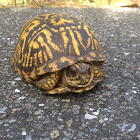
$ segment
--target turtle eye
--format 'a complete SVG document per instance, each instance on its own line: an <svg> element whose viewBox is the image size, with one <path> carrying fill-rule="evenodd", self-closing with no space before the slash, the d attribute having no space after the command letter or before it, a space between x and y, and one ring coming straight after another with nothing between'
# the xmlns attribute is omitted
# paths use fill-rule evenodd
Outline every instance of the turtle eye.
<svg viewBox="0 0 140 140"><path fill-rule="evenodd" d="M76 71L75 71L71 69L68 71L70 71L70 75L74 77L75 75L76 77Z"/></svg>
<svg viewBox="0 0 140 140"><path fill-rule="evenodd" d="M91 71L90 67L88 70L88 73L92 72Z"/></svg>

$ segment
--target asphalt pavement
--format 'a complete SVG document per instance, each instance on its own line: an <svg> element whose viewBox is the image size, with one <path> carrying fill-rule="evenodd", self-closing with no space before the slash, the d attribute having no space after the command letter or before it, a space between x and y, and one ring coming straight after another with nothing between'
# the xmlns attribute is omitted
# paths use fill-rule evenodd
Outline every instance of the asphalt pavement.
<svg viewBox="0 0 140 140"><path fill-rule="evenodd" d="M135 140L140 140L140 8L121 8L117 9L89 8L81 8L76 9L72 8L11 8L7 9L0 9L0 86L0 140L49 140L53 139L60 140ZM55 95L44 95L41 90L32 85L31 85L20 79L20 77L11 65L11 59L15 50L18 37L23 24L31 18L43 14L51 13L51 12L67 14L81 19L89 25L96 35L102 47L103 53L107 59L103 66L106 70L106 74L103 81L90 91L78 94L74 93Z"/></svg>

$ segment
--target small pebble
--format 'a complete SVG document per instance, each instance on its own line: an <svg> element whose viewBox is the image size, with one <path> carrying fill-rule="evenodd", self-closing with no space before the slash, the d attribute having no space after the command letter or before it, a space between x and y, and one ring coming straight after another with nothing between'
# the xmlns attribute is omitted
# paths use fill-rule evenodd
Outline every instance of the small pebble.
<svg viewBox="0 0 140 140"><path fill-rule="evenodd" d="M137 70L140 71L140 67L138 67Z"/></svg>
<svg viewBox="0 0 140 140"><path fill-rule="evenodd" d="M20 81L18 80L23 80L19 77L18 77L13 80L15 80Z"/></svg>
<svg viewBox="0 0 140 140"><path fill-rule="evenodd" d="M104 118L104 121L107 121L108 119L109 118Z"/></svg>
<svg viewBox="0 0 140 140"><path fill-rule="evenodd" d="M21 100L27 98L23 96L20 97L16 100Z"/></svg>
<svg viewBox="0 0 140 140"><path fill-rule="evenodd" d="M11 84L14 85L17 83L14 81L12 81Z"/></svg>
<svg viewBox="0 0 140 140"><path fill-rule="evenodd" d="M97 116L93 115L92 115L87 113L86 115L85 113L85 119L90 119L88 120L93 119L97 118Z"/></svg>
<svg viewBox="0 0 140 140"><path fill-rule="evenodd" d="M99 115L99 110L92 112L92 114L97 115L95 116Z"/></svg>
<svg viewBox="0 0 140 140"><path fill-rule="evenodd" d="M39 106L44 106L44 104L39 104Z"/></svg>
<svg viewBox="0 0 140 140"><path fill-rule="evenodd" d="M67 121L66 122L67 126L70 127L71 127L71 126L73 122L73 120L71 119Z"/></svg>
<svg viewBox="0 0 140 140"><path fill-rule="evenodd" d="M27 135L25 138L25 140L32 140L32 136L31 135Z"/></svg>
<svg viewBox="0 0 140 140"><path fill-rule="evenodd" d="M53 130L50 134L51 139L55 139L55 138L59 137L60 134L58 130Z"/></svg>
<svg viewBox="0 0 140 140"><path fill-rule="evenodd" d="M13 123L17 121L15 119L11 119L10 121L9 119L9 123Z"/></svg>
<svg viewBox="0 0 140 140"><path fill-rule="evenodd" d="M22 132L22 135L26 135L27 134L25 130Z"/></svg>
<svg viewBox="0 0 140 140"><path fill-rule="evenodd" d="M129 53L123 53L127 56Z"/></svg>
<svg viewBox="0 0 140 140"><path fill-rule="evenodd" d="M19 89L15 89L15 92L19 93L21 91Z"/></svg>
<svg viewBox="0 0 140 140"><path fill-rule="evenodd" d="M101 119L100 118L99 123L103 123L104 121L105 120Z"/></svg>

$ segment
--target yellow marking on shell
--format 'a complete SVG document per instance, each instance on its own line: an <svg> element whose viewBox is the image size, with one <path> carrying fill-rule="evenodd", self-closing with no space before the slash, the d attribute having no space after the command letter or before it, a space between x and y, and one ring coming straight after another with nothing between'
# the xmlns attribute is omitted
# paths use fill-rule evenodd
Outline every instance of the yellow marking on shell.
<svg viewBox="0 0 140 140"><path fill-rule="evenodd" d="M33 42L34 42L34 40L36 37L38 37L38 40L40 43L42 47L44 46L46 47L48 45L44 42L43 37L40 36L39 35L42 33L45 34L46 37L47 39L47 43L50 44L54 50L59 51L61 52L60 48L56 44L53 43L51 37L52 36L51 32L48 30L47 29L44 29L36 34L36 36L32 39L32 41L30 42L30 45L29 45L30 47L33 46ZM39 37L38 36L39 36ZM48 47L47 47L48 48ZM49 49L48 50L49 50ZM49 52L50 53L50 52Z"/></svg>
<svg viewBox="0 0 140 140"><path fill-rule="evenodd" d="M71 30L71 28L70 27L66 27L67 30Z"/></svg>
<svg viewBox="0 0 140 140"><path fill-rule="evenodd" d="M48 60L47 57L46 53L47 52L43 51L45 62Z"/></svg>
<svg viewBox="0 0 140 140"><path fill-rule="evenodd" d="M47 33L46 36L48 38L48 42L47 43L51 45L52 48L56 51L62 52L62 51L55 43L51 42L51 38Z"/></svg>
<svg viewBox="0 0 140 140"><path fill-rule="evenodd" d="M22 36L20 37L25 39L30 32L30 31L34 29L34 27L35 27L41 23L39 22L41 21L36 20L32 21L28 26L30 26L26 28L22 34ZM27 28L28 30L28 32L24 32L26 31ZM32 26L29 25L33 24L32 25Z"/></svg>
<svg viewBox="0 0 140 140"><path fill-rule="evenodd" d="M69 45L69 54L71 54L71 45Z"/></svg>
<svg viewBox="0 0 140 140"><path fill-rule="evenodd" d="M30 62L29 67L32 67L33 61L33 57L30 57Z"/></svg>
<svg viewBox="0 0 140 140"><path fill-rule="evenodd" d="M96 50L100 50L99 44L97 40L95 39L94 38L94 42Z"/></svg>
<svg viewBox="0 0 140 140"><path fill-rule="evenodd" d="M61 52L60 48L54 43L52 41L51 37L52 35L50 31L45 29L41 31L45 34L47 39L47 43L51 45L54 50ZM44 44L46 44L45 42Z"/></svg>
<svg viewBox="0 0 140 140"><path fill-rule="evenodd" d="M86 48L88 48L91 42L91 40L92 39L88 38Z"/></svg>
<svg viewBox="0 0 140 140"><path fill-rule="evenodd" d="M61 35L62 38L64 42L64 48L66 49L68 45L69 40L66 35L66 32L62 32Z"/></svg>
<svg viewBox="0 0 140 140"><path fill-rule="evenodd" d="M45 41L44 40L42 36L39 36L37 40L38 40L38 43L39 41L42 46L44 46L41 44Z"/></svg>
<svg viewBox="0 0 140 140"><path fill-rule="evenodd" d="M103 53L98 53L99 57L100 55L101 60L105 61L105 59L102 54Z"/></svg>
<svg viewBox="0 0 140 140"><path fill-rule="evenodd" d="M55 61L53 62L48 64L48 67L53 69L50 71L56 71L58 68L56 62Z"/></svg>
<svg viewBox="0 0 140 140"><path fill-rule="evenodd" d="M33 28L40 24L40 21L36 20L35 20L30 24L34 24L28 28L29 31L33 30Z"/></svg>
<svg viewBox="0 0 140 140"><path fill-rule="evenodd" d="M81 34L77 31L73 31L77 34L78 39L80 43L84 49L85 51L86 49L86 47L84 46Z"/></svg>
<svg viewBox="0 0 140 140"><path fill-rule="evenodd" d="M96 39L96 36L92 30L90 30L90 31L93 37L94 36Z"/></svg>
<svg viewBox="0 0 140 140"><path fill-rule="evenodd" d="M32 81L29 76L25 75L24 77L27 82L32 83Z"/></svg>
<svg viewBox="0 0 140 140"><path fill-rule="evenodd" d="M35 72L35 68L29 73L29 77L35 80L37 79L37 76Z"/></svg>
<svg viewBox="0 0 140 140"><path fill-rule="evenodd" d="M21 58L20 60L21 56L22 51L21 53L21 48L17 48L16 50L15 57L16 55L16 60L20 65L23 61L23 56L22 59Z"/></svg>
<svg viewBox="0 0 140 140"><path fill-rule="evenodd" d="M31 42L29 46L31 49L31 44L33 47L33 49L39 49L39 44L36 42L34 40L32 44Z"/></svg>
<svg viewBox="0 0 140 140"><path fill-rule="evenodd" d="M44 39L40 36L39 35L38 40L43 48L44 47L45 47L48 54L51 60L53 57L53 55L49 47L44 41ZM45 55L47 58L46 54Z"/></svg>
<svg viewBox="0 0 140 140"><path fill-rule="evenodd" d="M26 67L30 66L29 65L29 63L31 52L31 47L29 47L28 55L27 58L26 63Z"/></svg>
<svg viewBox="0 0 140 140"><path fill-rule="evenodd" d="M37 67L38 75L42 75L46 73L43 69L44 69L45 65L45 63L43 66Z"/></svg>
<svg viewBox="0 0 140 140"><path fill-rule="evenodd" d="M78 25L77 28L81 30L81 25Z"/></svg>
<svg viewBox="0 0 140 140"><path fill-rule="evenodd" d="M27 52L24 56L24 60L22 65L23 65L24 68L26 66L26 64Z"/></svg>
<svg viewBox="0 0 140 140"><path fill-rule="evenodd" d="M57 61L58 63L57 59L56 61L52 61L54 62L48 64L48 67L51 68L51 72L57 71L62 68L58 68ZM75 61L70 58L68 58L64 56L60 58L60 63L65 63L67 60L69 63L69 65L73 64L74 62Z"/></svg>
<svg viewBox="0 0 140 140"><path fill-rule="evenodd" d="M26 71L22 70L22 75L27 76L29 72L24 72Z"/></svg>
<svg viewBox="0 0 140 140"><path fill-rule="evenodd" d="M44 14L41 16L45 16L45 19L48 19L48 16L52 14L51 13L49 14Z"/></svg>
<svg viewBox="0 0 140 140"><path fill-rule="evenodd" d="M88 53L93 57L96 57L96 54L93 52Z"/></svg>
<svg viewBox="0 0 140 140"><path fill-rule="evenodd" d="M25 23L21 30L19 40L20 38L20 40L17 45L17 50L18 56L17 54L18 58L19 59L17 59L19 64L22 63L23 62L23 64L24 67L25 65L25 61L24 63L23 60L24 58L25 60L25 56L23 54L24 48L25 50L25 45L26 39L30 31L35 27L40 24L40 22L36 20L33 20L36 18L32 19ZM20 41L22 41L23 39L23 43L21 47L20 45ZM22 52L22 59L20 56ZM31 20L32 22L29 24L28 24ZM30 25L33 24L32 26ZM28 33L27 31L28 29Z"/></svg>
<svg viewBox="0 0 140 140"><path fill-rule="evenodd" d="M89 61L93 61L93 59L91 57L87 56L86 55L86 60Z"/></svg>
<svg viewBox="0 0 140 140"><path fill-rule="evenodd" d="M21 70L20 69L16 67L16 69L19 75L21 75Z"/></svg>
<svg viewBox="0 0 140 140"><path fill-rule="evenodd" d="M68 61L70 63L68 64L73 64L75 62L73 60L64 56L60 58L60 62L64 63L64 62Z"/></svg>
<svg viewBox="0 0 140 140"><path fill-rule="evenodd" d="M41 49L38 53L38 57L42 65L43 61L42 51Z"/></svg>
<svg viewBox="0 0 140 140"><path fill-rule="evenodd" d="M62 32L60 31L64 31L64 27L60 27L59 31Z"/></svg>
<svg viewBox="0 0 140 140"><path fill-rule="evenodd" d="M70 35L71 35L73 46L77 55L78 55L79 57L80 53L78 46L79 45L76 39L75 38L73 33L72 30L69 30Z"/></svg>
<svg viewBox="0 0 140 140"><path fill-rule="evenodd" d="M60 17L60 19L57 23L56 20L56 18L52 19L50 19L50 23L54 25L54 26L65 25L65 23L74 23L73 20L68 20Z"/></svg>
<svg viewBox="0 0 140 140"><path fill-rule="evenodd" d="M37 63L37 53L35 53L34 56L34 64L36 67Z"/></svg>
<svg viewBox="0 0 140 140"><path fill-rule="evenodd" d="M90 37L92 38L92 34L89 32L88 27L85 23L83 27L83 28Z"/></svg>
<svg viewBox="0 0 140 140"><path fill-rule="evenodd" d="M53 28L50 28L50 30L54 32L58 32L58 30Z"/></svg>
<svg viewBox="0 0 140 140"><path fill-rule="evenodd" d="M41 24L41 29L46 27L48 25L44 24L42 26Z"/></svg>
<svg viewBox="0 0 140 140"><path fill-rule="evenodd" d="M70 26L72 27L71 28L76 29L78 28L74 26Z"/></svg>

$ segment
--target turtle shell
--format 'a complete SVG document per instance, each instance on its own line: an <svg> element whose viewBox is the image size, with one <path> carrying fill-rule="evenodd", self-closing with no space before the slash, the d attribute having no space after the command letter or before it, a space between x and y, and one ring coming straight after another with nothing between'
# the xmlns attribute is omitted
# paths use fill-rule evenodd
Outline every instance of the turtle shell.
<svg viewBox="0 0 140 140"><path fill-rule="evenodd" d="M82 20L66 15L52 13L45 15L41 15L32 19L25 23L21 30L16 49L14 55L13 61L15 68L21 76L22 76L28 81L35 80L38 75L42 75L49 72L53 72L58 71L71 65L79 61L106 61L102 54L100 46L95 35L92 31L89 26L86 25Z"/></svg>

